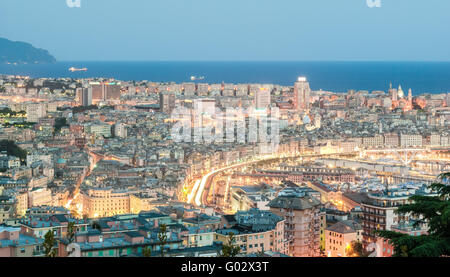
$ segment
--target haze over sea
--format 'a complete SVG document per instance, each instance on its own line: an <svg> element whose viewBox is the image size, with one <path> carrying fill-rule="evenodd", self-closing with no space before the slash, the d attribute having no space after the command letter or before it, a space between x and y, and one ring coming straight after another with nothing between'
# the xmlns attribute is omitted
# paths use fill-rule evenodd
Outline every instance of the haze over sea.
<svg viewBox="0 0 450 277"><path fill-rule="evenodd" d="M406 92L410 87L415 95L426 93L443 93L450 92L450 62L80 62L59 62L55 64L27 65L0 65L0 74L15 75L25 75L35 78L39 77L56 78L85 78L98 77L113 78L124 81L137 80L135 81L145 80L157 82L191 82L190 76L205 76L205 79L197 82L212 83L266 83L292 86L298 76L307 76L312 89L339 92L345 92L350 89L372 91L376 90L387 91L391 82L394 87L401 85ZM70 67L82 68L87 66L88 72L69 72Z"/></svg>

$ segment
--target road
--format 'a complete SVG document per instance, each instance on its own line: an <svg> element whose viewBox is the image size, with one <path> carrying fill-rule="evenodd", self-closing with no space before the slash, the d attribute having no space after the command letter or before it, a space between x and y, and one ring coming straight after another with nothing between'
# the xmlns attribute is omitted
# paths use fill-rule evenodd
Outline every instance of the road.
<svg viewBox="0 0 450 277"><path fill-rule="evenodd" d="M324 156L322 155L303 155L283 156L279 157L272 155L268 156L265 156L261 158L250 161L237 164L225 167L220 169L214 170L203 176L200 180L200 184L196 189L194 203L197 206L208 205L207 200L208 192L205 193L205 189L209 189L212 181L216 175L227 170L245 166L261 162L267 162L271 160L274 160L288 158L293 158L313 156ZM193 190L192 189L191 194Z"/></svg>
<svg viewBox="0 0 450 277"><path fill-rule="evenodd" d="M73 207L73 201L77 199L79 197L81 184L84 182L85 178L89 176L92 172L96 165L102 158L103 157L89 150L86 152L92 157L92 161L93 161L90 165L89 169L82 175L81 175L76 184L75 187L72 198L68 200L65 206L68 209L73 210L77 210Z"/></svg>
<svg viewBox="0 0 450 277"><path fill-rule="evenodd" d="M230 169L232 169L244 166L261 162L267 162L271 160L290 158L299 158L318 157L335 156L340 154L316 154L298 155L288 156L275 157L272 155L268 157L262 158L247 162L236 164L212 171L203 176L200 180L200 182L197 180L193 189L190 196L190 201L187 203L192 203L192 200L196 206L208 205L207 199L209 191L212 181L216 175ZM387 163L380 163L383 164L391 166L395 164ZM191 196L195 194L195 199ZM379 163L374 161L372 163ZM360 162L360 160L354 160Z"/></svg>

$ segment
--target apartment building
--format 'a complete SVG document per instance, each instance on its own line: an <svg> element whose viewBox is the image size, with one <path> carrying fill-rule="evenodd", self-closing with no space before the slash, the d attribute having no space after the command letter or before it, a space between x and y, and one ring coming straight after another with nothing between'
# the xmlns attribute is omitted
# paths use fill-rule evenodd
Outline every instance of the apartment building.
<svg viewBox="0 0 450 277"><path fill-rule="evenodd" d="M377 230L393 230L394 225L395 226L403 225L411 220L415 220L410 215L398 214L395 212L399 206L411 203L410 197L413 195L419 195L434 196L437 195L424 185L418 189L394 189L377 193L368 193L362 200L361 206L363 214L362 229L363 229L362 238L363 245L370 250L376 250L378 256L383 256L382 249L386 244L373 233Z"/></svg>
<svg viewBox="0 0 450 277"><path fill-rule="evenodd" d="M81 194L83 201L83 209L85 213L89 217L94 218L106 216L111 216L117 214L125 214L130 213L130 194L125 191L115 191L112 189L91 189L85 194Z"/></svg>
<svg viewBox="0 0 450 277"><path fill-rule="evenodd" d="M361 237L362 229L361 225L352 220L343 220L345 221L340 221L330 226L325 229L325 254L329 257L347 257L347 251L350 247L353 241L361 241Z"/></svg>
<svg viewBox="0 0 450 277"><path fill-rule="evenodd" d="M400 147L422 147L423 143L423 139L422 135L414 134L401 134L400 137Z"/></svg>
<svg viewBox="0 0 450 277"><path fill-rule="evenodd" d="M268 211L261 211L256 209L252 209L246 212L238 212L234 217L234 224L230 227L216 230L215 241L225 243L228 241L228 237L230 233L233 233L236 240L236 245L240 246L241 250L241 254L249 254L270 251L286 254L284 230L285 220L280 216Z"/></svg>
<svg viewBox="0 0 450 277"><path fill-rule="evenodd" d="M320 234L322 218L321 203L314 197L303 195L292 194L292 195L279 196L269 203L270 211L284 218L285 218L285 237L288 249L287 254L296 257L316 257L320 255Z"/></svg>

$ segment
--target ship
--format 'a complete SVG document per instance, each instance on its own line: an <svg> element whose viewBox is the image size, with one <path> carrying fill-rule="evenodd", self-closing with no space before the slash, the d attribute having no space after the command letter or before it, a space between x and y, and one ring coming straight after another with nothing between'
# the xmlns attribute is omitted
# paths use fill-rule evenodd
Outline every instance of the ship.
<svg viewBox="0 0 450 277"><path fill-rule="evenodd" d="M195 76L191 76L191 81L202 80L206 79L205 78L204 76L198 76L200 77Z"/></svg>
<svg viewBox="0 0 450 277"><path fill-rule="evenodd" d="M69 71L73 72L78 71L87 71L87 68L78 68L73 67L69 68Z"/></svg>

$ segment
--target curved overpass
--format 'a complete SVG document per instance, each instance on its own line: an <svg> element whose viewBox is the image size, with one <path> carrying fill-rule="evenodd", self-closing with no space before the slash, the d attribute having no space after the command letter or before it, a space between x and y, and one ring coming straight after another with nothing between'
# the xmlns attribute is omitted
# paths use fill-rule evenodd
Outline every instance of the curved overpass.
<svg viewBox="0 0 450 277"><path fill-rule="evenodd" d="M214 177L218 174L227 170L236 168L244 166L261 162L268 162L272 160L287 159L292 158L322 156L328 156L330 155L318 154L314 154L304 155L299 154L291 156L285 156L277 157L273 155L268 156L255 160L241 163L225 167L220 169L214 170L203 176L200 180L198 187L195 187L196 191L193 205L200 206L207 204L207 200L208 192L210 185ZM332 154L335 155L337 154Z"/></svg>

